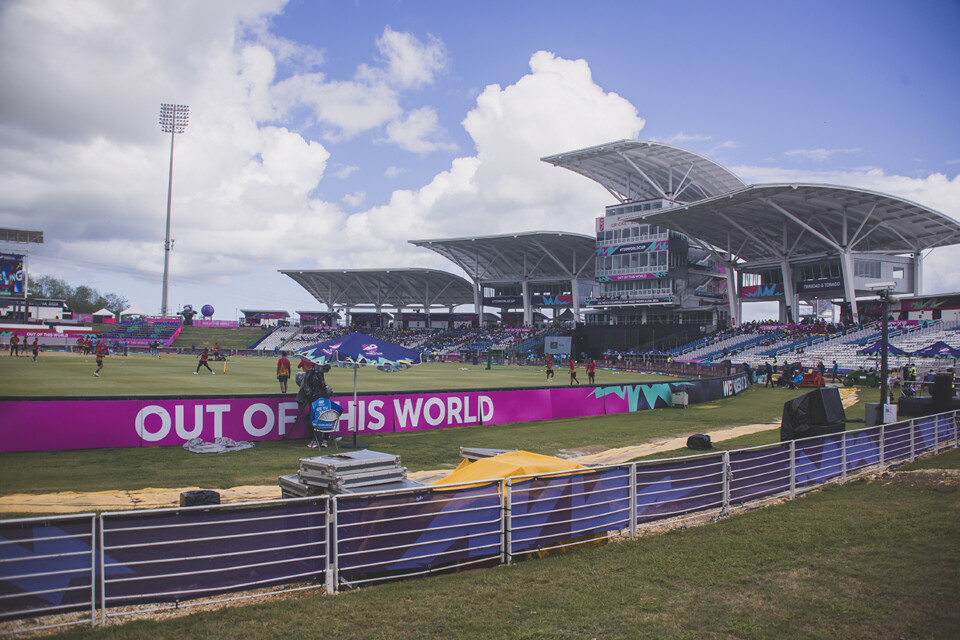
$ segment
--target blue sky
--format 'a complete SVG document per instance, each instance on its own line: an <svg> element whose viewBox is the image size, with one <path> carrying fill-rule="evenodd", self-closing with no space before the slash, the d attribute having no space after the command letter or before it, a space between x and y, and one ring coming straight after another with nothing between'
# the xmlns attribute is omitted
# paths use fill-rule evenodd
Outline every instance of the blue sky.
<svg viewBox="0 0 960 640"><path fill-rule="evenodd" d="M581 176L540 163L538 157L625 138L662 140L703 153L730 168L748 183L788 181L846 184L899 195L960 219L960 129L957 125L960 2L545 2L334 1L278 0L193 2L13 0L0 9L0 226L44 230L47 243L30 249L29 270L123 295L150 312L159 312L169 139L156 126L159 102L189 103L192 122L175 147L170 306L214 304L219 318L233 318L238 308L318 309L320 305L277 269L423 266L456 271L449 262L406 243L408 239L537 230L589 232L610 198L602 188ZM960 291L960 272L948 251L926 258L925 292Z"/></svg>

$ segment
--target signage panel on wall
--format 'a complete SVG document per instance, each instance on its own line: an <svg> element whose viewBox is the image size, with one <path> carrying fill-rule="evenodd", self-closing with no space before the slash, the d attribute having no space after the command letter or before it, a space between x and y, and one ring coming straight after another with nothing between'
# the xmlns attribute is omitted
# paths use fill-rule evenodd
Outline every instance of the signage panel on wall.
<svg viewBox="0 0 960 640"><path fill-rule="evenodd" d="M784 291L782 283L777 284L744 286L740 288L740 297L745 298L773 297L778 296L783 297Z"/></svg>
<svg viewBox="0 0 960 640"><path fill-rule="evenodd" d="M841 290L843 289L843 283L842 278L831 278L803 281L797 283L797 293L807 293L811 292Z"/></svg>

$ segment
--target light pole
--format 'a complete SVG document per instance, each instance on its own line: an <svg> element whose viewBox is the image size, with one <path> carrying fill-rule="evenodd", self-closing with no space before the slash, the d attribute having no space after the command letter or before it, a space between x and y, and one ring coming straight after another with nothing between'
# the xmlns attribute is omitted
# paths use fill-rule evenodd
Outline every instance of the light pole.
<svg viewBox="0 0 960 640"><path fill-rule="evenodd" d="M166 229L164 245L164 262L162 292L161 317L167 318L168 281L169 271L169 256L172 246L170 237L173 160L174 136L178 133L183 133L188 124L189 112L189 107L184 105L162 103L160 108L159 123L163 132L171 134L167 205L166 214Z"/></svg>
<svg viewBox="0 0 960 640"><path fill-rule="evenodd" d="M882 413L884 405L888 404L888 385L887 381L888 375L888 319L889 311L890 293L895 287L895 282L879 282L866 285L869 289L876 292L880 298L882 315L881 322L881 343L880 347L881 359L880 383L881 399L880 405ZM883 423L882 416L881 423Z"/></svg>

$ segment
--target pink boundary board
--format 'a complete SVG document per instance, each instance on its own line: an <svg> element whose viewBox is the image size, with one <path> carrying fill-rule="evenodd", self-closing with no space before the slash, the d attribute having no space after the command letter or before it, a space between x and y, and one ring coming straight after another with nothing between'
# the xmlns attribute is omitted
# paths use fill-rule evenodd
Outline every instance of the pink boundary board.
<svg viewBox="0 0 960 640"><path fill-rule="evenodd" d="M198 437L207 442L222 436L238 441L306 438L308 430L293 396L268 395L260 397L150 397L120 399L104 398L78 399L24 398L0 400L0 452L118 447L176 446ZM739 383L743 375L728 378L625 385L582 386L503 390L467 390L387 394L358 394L356 408L352 394L333 398L345 408L337 429L341 435L353 433L355 415L359 414L360 433L380 434L488 424L499 424L623 413L668 405L669 393L679 387L690 392L690 402L711 400L739 393L747 386Z"/></svg>

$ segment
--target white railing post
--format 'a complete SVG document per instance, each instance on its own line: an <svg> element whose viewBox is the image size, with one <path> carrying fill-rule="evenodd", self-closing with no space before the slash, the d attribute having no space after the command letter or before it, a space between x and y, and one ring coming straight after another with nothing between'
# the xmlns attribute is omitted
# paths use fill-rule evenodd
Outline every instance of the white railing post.
<svg viewBox="0 0 960 640"><path fill-rule="evenodd" d="M879 441L879 455L878 468L880 472L884 472L885 460L885 425L881 424L880 426Z"/></svg>
<svg viewBox="0 0 960 640"><path fill-rule="evenodd" d="M637 463L632 463L629 468L629 510L630 516L629 535L631 540L636 539L637 533L637 490L636 475Z"/></svg>
<svg viewBox="0 0 960 640"><path fill-rule="evenodd" d="M732 469L730 465L730 461L729 452L723 452L722 456L723 472L722 505L720 517L726 517L730 511L730 498L732 478Z"/></svg>
<svg viewBox="0 0 960 640"><path fill-rule="evenodd" d="M790 499L794 499L796 496L796 453L795 440L791 440L789 444L789 495Z"/></svg>
<svg viewBox="0 0 960 640"><path fill-rule="evenodd" d="M841 433L841 469L840 482L845 483L847 479L847 441L845 433Z"/></svg>
<svg viewBox="0 0 960 640"><path fill-rule="evenodd" d="M505 564L512 564L512 534L511 530L512 522L512 510L511 506L512 494L512 485L511 478L507 478L504 483L504 487L503 491L504 497L504 511L505 553Z"/></svg>
<svg viewBox="0 0 960 640"><path fill-rule="evenodd" d="M915 460L915 419L912 419L909 421L910 425L910 460L911 462Z"/></svg>
<svg viewBox="0 0 960 640"><path fill-rule="evenodd" d="M328 594L333 594L337 592L338 582L338 575L337 542L338 538L337 529L337 498L334 496L327 499L327 550L325 587Z"/></svg>
<svg viewBox="0 0 960 640"><path fill-rule="evenodd" d="M935 456L939 451L939 429L941 416L937 415L934 419L934 443L933 452Z"/></svg>
<svg viewBox="0 0 960 640"><path fill-rule="evenodd" d="M507 528L506 507L507 503L506 488L506 481L504 480L499 483L498 491L500 498L500 552L501 564L505 564L507 560L507 543L506 532Z"/></svg>
<svg viewBox="0 0 960 640"><path fill-rule="evenodd" d="M99 525L99 564L101 569L100 574L100 586L101 626L106 626L106 602L105 579L106 571L102 569L105 567L104 534L104 523L102 514L98 515Z"/></svg>
<svg viewBox="0 0 960 640"><path fill-rule="evenodd" d="M91 627L96 627L96 567L97 549L98 545L96 543L98 532L97 522L98 516L92 514L90 523L91 561Z"/></svg>

